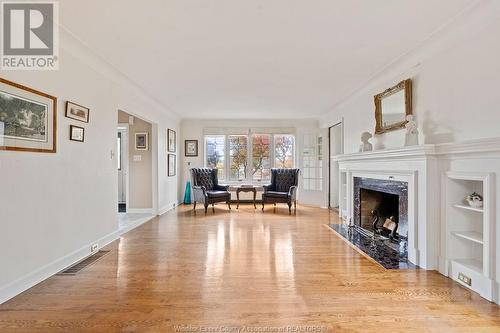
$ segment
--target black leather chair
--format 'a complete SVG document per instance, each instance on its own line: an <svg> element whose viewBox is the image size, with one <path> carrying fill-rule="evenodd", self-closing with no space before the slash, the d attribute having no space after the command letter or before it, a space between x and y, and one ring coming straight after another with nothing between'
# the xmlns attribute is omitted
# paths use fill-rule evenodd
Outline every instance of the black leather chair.
<svg viewBox="0 0 500 333"><path fill-rule="evenodd" d="M230 202L231 196L228 190L230 186L219 185L218 182L217 169L203 168L192 168L191 172L194 201L194 209L196 209L197 202L204 204L205 212L207 214L208 205L212 203L212 208L216 202L226 202L231 210Z"/></svg>
<svg viewBox="0 0 500 333"><path fill-rule="evenodd" d="M296 195L300 169L271 169L271 185L264 185L264 191L262 195L262 210L264 210L265 203L284 203L288 204L289 210L289 215L291 213L292 202L296 213Z"/></svg>

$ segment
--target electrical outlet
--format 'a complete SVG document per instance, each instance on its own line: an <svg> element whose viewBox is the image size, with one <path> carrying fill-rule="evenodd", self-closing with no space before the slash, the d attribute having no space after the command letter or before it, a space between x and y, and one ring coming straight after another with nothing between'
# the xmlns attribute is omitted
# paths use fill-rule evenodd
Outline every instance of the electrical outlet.
<svg viewBox="0 0 500 333"><path fill-rule="evenodd" d="M93 253L97 251L98 249L98 244L96 243L94 244L92 244L91 247L91 253Z"/></svg>
<svg viewBox="0 0 500 333"><path fill-rule="evenodd" d="M468 285L469 286L471 286L472 280L471 282L471 278L467 276L462 273L459 273L458 278L460 281Z"/></svg>

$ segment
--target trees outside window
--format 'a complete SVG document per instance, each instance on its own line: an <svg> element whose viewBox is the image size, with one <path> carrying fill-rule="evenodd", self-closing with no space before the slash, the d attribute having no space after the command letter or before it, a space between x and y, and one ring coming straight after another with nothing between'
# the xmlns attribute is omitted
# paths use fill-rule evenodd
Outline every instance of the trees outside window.
<svg viewBox="0 0 500 333"><path fill-rule="evenodd" d="M225 179L225 135L220 135L218 136L206 136L206 166L210 168L214 168L218 169L218 176L221 180Z"/></svg>
<svg viewBox="0 0 500 333"><path fill-rule="evenodd" d="M248 162L248 137L245 135L232 135L228 136L229 143L230 169L230 173L229 180L242 180L246 179L247 174Z"/></svg>
<svg viewBox="0 0 500 333"><path fill-rule="evenodd" d="M255 134L252 138L252 180L266 180L270 179L270 170L271 166L270 155L270 143L271 135L267 134Z"/></svg>
<svg viewBox="0 0 500 333"><path fill-rule="evenodd" d="M230 181L270 181L270 171L272 167L281 168L293 168L295 165L295 139L294 135L286 134L232 134L228 135L205 135L205 166L211 168L217 168L219 179Z"/></svg>
<svg viewBox="0 0 500 333"><path fill-rule="evenodd" d="M292 168L294 164L294 136L290 135L274 135L275 157L275 167L280 168Z"/></svg>

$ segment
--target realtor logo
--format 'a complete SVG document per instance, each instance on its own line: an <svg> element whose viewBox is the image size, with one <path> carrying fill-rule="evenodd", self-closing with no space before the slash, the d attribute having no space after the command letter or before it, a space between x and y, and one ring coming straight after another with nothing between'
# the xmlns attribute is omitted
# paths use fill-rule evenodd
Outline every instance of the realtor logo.
<svg viewBox="0 0 500 333"><path fill-rule="evenodd" d="M58 3L52 2L18 2L6 1L2 3L2 36L1 69L6 70L58 70Z"/></svg>

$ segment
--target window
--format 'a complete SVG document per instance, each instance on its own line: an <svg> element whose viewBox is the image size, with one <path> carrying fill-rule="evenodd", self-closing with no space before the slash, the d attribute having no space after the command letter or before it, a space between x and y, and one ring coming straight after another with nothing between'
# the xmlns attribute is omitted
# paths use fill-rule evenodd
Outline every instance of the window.
<svg viewBox="0 0 500 333"><path fill-rule="evenodd" d="M225 135L219 135L217 136L206 136L206 166L210 168L214 168L218 169L218 176L221 180L225 179Z"/></svg>
<svg viewBox="0 0 500 333"><path fill-rule="evenodd" d="M248 161L248 137L245 135L230 135L228 137L229 145L230 167L230 171L229 180L242 180L246 179L247 175Z"/></svg>
<svg viewBox="0 0 500 333"><path fill-rule="evenodd" d="M266 180L270 179L270 170L271 166L270 159L270 143L271 135L267 134L256 134L252 136L252 180Z"/></svg>
<svg viewBox="0 0 500 333"><path fill-rule="evenodd" d="M275 157L275 167L280 168L292 168L294 165L294 136L290 135L274 135Z"/></svg>
<svg viewBox="0 0 500 333"><path fill-rule="evenodd" d="M270 181L270 171L272 167L281 168L293 168L295 165L295 139L294 135L288 134L273 134L269 133L253 134L248 130L249 134L205 135L205 166L211 168L217 168L219 171L218 175L219 179L229 181L245 181L249 182L256 181Z"/></svg>
<svg viewBox="0 0 500 333"><path fill-rule="evenodd" d="M322 136L310 134L305 134L304 137L303 164L303 186L304 190L317 191L322 191L323 185L323 155L322 157L323 149L322 150L323 140Z"/></svg>

